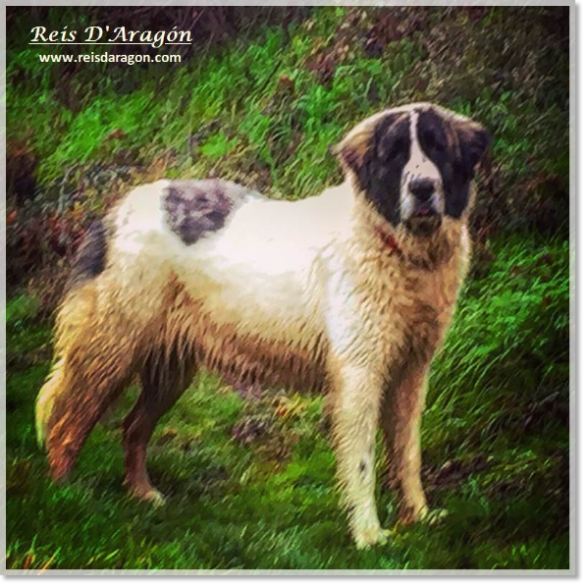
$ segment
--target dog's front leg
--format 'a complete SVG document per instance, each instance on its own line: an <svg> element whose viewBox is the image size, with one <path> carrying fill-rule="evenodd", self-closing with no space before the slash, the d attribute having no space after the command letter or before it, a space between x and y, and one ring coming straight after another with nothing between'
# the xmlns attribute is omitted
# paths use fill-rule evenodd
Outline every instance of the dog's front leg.
<svg viewBox="0 0 586 586"><path fill-rule="evenodd" d="M365 367L339 361L333 375L334 385L333 421L334 425L334 443L337 457L338 473L342 489L344 502L349 511L351 531L356 544L360 548L370 547L378 543L384 543L388 537L388 532L381 529L376 509L375 494L375 449L381 394L381 385L372 371Z"/></svg>
<svg viewBox="0 0 586 586"><path fill-rule="evenodd" d="M408 524L419 520L428 513L426 498L422 487L421 476L420 422L425 400L427 381L427 367L411 367L385 393L382 412L382 425L384 430L389 470L389 479L391 486L398 489L401 498L400 519L403 523Z"/></svg>

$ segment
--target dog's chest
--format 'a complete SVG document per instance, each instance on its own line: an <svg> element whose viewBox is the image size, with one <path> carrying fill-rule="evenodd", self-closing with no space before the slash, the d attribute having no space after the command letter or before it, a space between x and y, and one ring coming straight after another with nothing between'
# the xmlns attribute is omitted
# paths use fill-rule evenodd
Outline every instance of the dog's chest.
<svg viewBox="0 0 586 586"><path fill-rule="evenodd" d="M397 350L400 357L407 360L418 358L424 361L430 360L441 342L449 324L457 299L460 282L457 269L451 265L432 271L417 271L404 276L400 283L390 291L388 302L389 310L387 316L389 329L395 332L395 348L389 350L394 354Z"/></svg>

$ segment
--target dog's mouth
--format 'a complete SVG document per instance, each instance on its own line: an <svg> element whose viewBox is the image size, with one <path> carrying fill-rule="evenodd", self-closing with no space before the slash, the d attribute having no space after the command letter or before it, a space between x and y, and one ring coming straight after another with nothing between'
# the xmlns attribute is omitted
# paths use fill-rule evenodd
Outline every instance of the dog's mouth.
<svg viewBox="0 0 586 586"><path fill-rule="evenodd" d="M437 213L433 208L431 205L422 205L417 208L413 214L414 217L431 217L437 215Z"/></svg>
<svg viewBox="0 0 586 586"><path fill-rule="evenodd" d="M424 205L417 208L409 218L405 222L407 229L414 234L418 236L428 236L432 234L440 227L442 220L441 216L433 207Z"/></svg>

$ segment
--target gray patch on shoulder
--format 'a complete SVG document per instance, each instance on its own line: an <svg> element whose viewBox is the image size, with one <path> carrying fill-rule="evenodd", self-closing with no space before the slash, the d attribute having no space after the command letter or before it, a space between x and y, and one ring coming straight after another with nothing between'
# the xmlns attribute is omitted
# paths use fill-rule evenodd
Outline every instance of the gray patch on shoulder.
<svg viewBox="0 0 586 586"><path fill-rule="evenodd" d="M187 245L193 244L203 236L210 232L214 232L222 228L231 212L242 204L248 196L256 197L260 195L232 182L213 179L215 180L173 181L164 189L162 203L165 214L165 220L170 229Z"/></svg>

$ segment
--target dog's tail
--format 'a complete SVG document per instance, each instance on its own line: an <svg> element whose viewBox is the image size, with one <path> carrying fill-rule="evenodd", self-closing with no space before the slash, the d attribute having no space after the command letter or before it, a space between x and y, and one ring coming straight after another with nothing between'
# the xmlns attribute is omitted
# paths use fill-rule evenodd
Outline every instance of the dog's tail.
<svg viewBox="0 0 586 586"><path fill-rule="evenodd" d="M95 278L105 269L107 243L105 224L101 221L96 221L88 230L74 262L71 274L67 283L65 296L57 315L54 360L52 369L37 398L36 405L36 431L39 444L45 447L56 407L69 387L66 380L66 357L71 354L72 350L82 342L82 337L87 334L89 325L94 321L93 316L96 309L96 297Z"/></svg>
<svg viewBox="0 0 586 586"><path fill-rule="evenodd" d="M56 398L63 387L63 372L64 360L59 358L55 363L50 374L40 392L37 398L35 410L36 429L37 439L40 447L46 447L46 441L49 428L49 423L53 410Z"/></svg>
<svg viewBox="0 0 586 586"><path fill-rule="evenodd" d="M78 290L72 291L67 294L62 304L57 317L54 357L53 365L50 373L37 398L36 405L36 428L38 443L45 447L51 431L52 424L56 421L60 406L66 402L67 394L73 390L68 371L71 370L70 357L77 352L89 334L88 328L93 321L96 302L96 294L95 287L91 284L85 284Z"/></svg>
<svg viewBox="0 0 586 586"><path fill-rule="evenodd" d="M89 434L106 410L122 392L132 377L142 356L139 345L145 334L145 324L133 314L133 306L123 288L115 259L109 257L108 248L112 242L109 236L111 223L106 218L106 226L100 222L91 227L78 253L64 299L57 316L53 369L39 394L36 405L36 424L38 441L47 448L51 477L57 481L67 476Z"/></svg>

